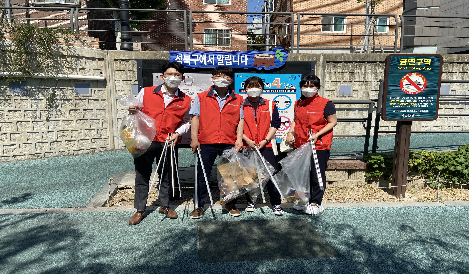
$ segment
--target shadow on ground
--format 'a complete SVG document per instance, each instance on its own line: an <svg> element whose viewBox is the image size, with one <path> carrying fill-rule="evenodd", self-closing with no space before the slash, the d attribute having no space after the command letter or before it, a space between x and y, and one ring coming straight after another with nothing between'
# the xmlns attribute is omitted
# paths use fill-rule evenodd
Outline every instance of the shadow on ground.
<svg viewBox="0 0 469 274"><path fill-rule="evenodd" d="M255 260L234 254L234 248L220 238L213 238L212 241L219 246L219 252L228 254L232 253L236 260L227 262L205 261L199 260L199 243L197 227L199 222L188 219L180 220L168 220L155 213L150 214L139 226L127 226L129 212L104 213L9 215L0 216L0 263L3 273L184 273L466 273L469 266L467 246L469 239L468 230L463 229L446 238L432 232L431 227L424 231L410 222L404 223L386 220L382 231L375 231L375 227L368 227L373 234L382 236L370 236L357 225L332 222L322 217L309 218L289 212L279 219L269 220L273 225L276 220L306 219L338 253L337 257L315 258L300 258ZM227 226L252 220L252 215L235 219L216 211L217 221L224 221ZM292 229L284 231L300 238L304 236L305 231ZM273 242L272 249L292 248L286 244L277 245ZM212 222L210 214L205 214L203 222ZM261 215L258 220L266 219Z"/></svg>

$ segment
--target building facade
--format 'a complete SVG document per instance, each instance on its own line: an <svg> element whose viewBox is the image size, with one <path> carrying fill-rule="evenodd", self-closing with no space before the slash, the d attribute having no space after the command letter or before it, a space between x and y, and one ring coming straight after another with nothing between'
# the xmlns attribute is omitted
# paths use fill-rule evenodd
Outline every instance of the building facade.
<svg viewBox="0 0 469 274"><path fill-rule="evenodd" d="M442 54L449 53L458 53L460 54L469 52L469 1L465 0L404 0L403 24L403 52L416 53L438 53Z"/></svg>
<svg viewBox="0 0 469 274"><path fill-rule="evenodd" d="M295 29L296 37L292 44L294 48L298 47L300 52L354 52L358 50L371 50L375 52L385 52L393 50L395 43L401 41L395 29L400 26L396 17L402 14L403 3L402 0L383 0L374 6L375 19L375 24L371 25L373 16L366 16L367 12L366 4L365 0L359 3L355 0L315 0L311 1L293 0L276 0L274 6L279 11L289 11L295 13ZM373 7L369 7L368 14L373 13ZM300 27L297 26L299 20Z"/></svg>

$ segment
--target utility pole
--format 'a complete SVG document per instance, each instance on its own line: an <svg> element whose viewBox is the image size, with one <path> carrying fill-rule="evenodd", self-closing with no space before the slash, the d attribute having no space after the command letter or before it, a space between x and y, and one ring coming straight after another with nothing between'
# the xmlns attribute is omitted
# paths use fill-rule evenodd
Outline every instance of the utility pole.
<svg viewBox="0 0 469 274"><path fill-rule="evenodd" d="M370 0L366 0L366 20L365 29L367 29L369 25L370 21L369 19L370 9ZM364 39L364 46L365 52L367 52L369 41L369 39L368 34Z"/></svg>
<svg viewBox="0 0 469 274"><path fill-rule="evenodd" d="M265 39L266 43L265 50L268 51L270 46L270 15L271 9L270 0L265 0L265 4L267 15L266 13L265 35Z"/></svg>
<svg viewBox="0 0 469 274"><path fill-rule="evenodd" d="M121 31L121 43L120 50L123 50L132 51L133 49L131 41L130 27L129 18L129 0L120 0L119 3L120 9L121 9L120 13Z"/></svg>
<svg viewBox="0 0 469 274"><path fill-rule="evenodd" d="M7 19L9 24L11 25L11 9L7 9ZM6 0L6 7L9 7L7 8L11 7L10 0Z"/></svg>

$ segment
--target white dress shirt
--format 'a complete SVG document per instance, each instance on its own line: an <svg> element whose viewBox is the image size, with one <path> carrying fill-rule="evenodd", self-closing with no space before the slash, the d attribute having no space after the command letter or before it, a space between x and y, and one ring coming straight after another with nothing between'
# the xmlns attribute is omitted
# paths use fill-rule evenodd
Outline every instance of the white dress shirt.
<svg viewBox="0 0 469 274"><path fill-rule="evenodd" d="M190 128L190 122L191 118L189 114L189 109L185 114L183 118L183 120L179 126L175 131L180 136L188 132ZM171 101L175 98L179 96L179 92L182 92L178 89L175 94L171 94L166 90L165 85L161 85L161 91L163 95L165 107L166 108ZM139 102L143 104L144 90L146 89L142 88L136 97L136 98Z"/></svg>

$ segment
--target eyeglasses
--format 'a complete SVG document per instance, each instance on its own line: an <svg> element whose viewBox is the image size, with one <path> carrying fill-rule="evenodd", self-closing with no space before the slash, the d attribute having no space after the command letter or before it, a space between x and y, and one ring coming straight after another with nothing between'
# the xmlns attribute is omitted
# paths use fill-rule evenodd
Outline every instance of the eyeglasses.
<svg viewBox="0 0 469 274"><path fill-rule="evenodd" d="M180 73L164 73L164 76L168 77L169 76L182 77L182 74Z"/></svg>
<svg viewBox="0 0 469 274"><path fill-rule="evenodd" d="M229 76L222 74L217 74L219 75L214 75L213 78L223 78L230 81L231 80L233 79Z"/></svg>

